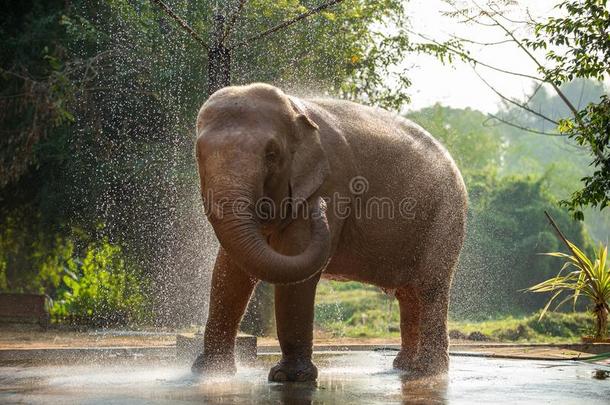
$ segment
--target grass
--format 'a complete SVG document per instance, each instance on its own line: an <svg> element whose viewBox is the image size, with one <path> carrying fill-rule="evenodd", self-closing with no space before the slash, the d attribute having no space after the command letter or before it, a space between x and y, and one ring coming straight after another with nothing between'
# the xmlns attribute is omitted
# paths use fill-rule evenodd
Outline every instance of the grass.
<svg viewBox="0 0 610 405"><path fill-rule="evenodd" d="M316 299L316 310L315 321L318 334L333 337L368 338L396 338L400 336L399 327L399 309L395 299L381 292L378 288L354 282L334 282L324 281L319 284ZM590 334L593 327L593 316L588 313L548 313L540 320L540 312L521 316L500 316L485 321L450 320L448 326L451 335L454 339L459 336L466 337L473 333L477 332L492 341L503 342L525 342L558 343L579 341L582 335Z"/></svg>
<svg viewBox="0 0 610 405"><path fill-rule="evenodd" d="M581 337L589 332L592 326L592 319L590 314L582 313L547 313L545 318L539 321L539 313L535 313L528 316L519 317L509 316L479 322L459 321L449 321L449 331L458 331L462 334L467 336L474 332L479 332L493 341L504 342L528 342L551 343L578 342Z"/></svg>

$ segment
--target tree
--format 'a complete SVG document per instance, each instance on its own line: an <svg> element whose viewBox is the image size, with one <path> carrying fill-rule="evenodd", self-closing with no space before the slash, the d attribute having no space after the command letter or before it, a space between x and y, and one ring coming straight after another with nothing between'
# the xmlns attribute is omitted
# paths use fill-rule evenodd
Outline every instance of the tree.
<svg viewBox="0 0 610 405"><path fill-rule="evenodd" d="M438 104L408 114L408 118L412 119L428 131L446 147L456 162L468 186L475 182L475 178L487 173L494 173L501 166L504 149L502 134L497 127L485 127L483 124L487 117L481 112L469 109L458 109L442 106Z"/></svg>
<svg viewBox="0 0 610 405"><path fill-rule="evenodd" d="M219 89L231 85L231 50L243 46L249 46L253 42L270 35L278 31L283 30L303 19L319 13L344 0L332 0L325 2L314 8L301 13L294 17L264 31L254 35L242 42L231 45L227 44L240 14L248 0L237 0L230 15L226 17L218 10L214 15L213 31L210 37L210 43L206 44L204 40L185 21L172 11L170 7L161 0L150 0L155 3L169 16L173 19L194 39L207 51L208 61L208 94L212 94Z"/></svg>
<svg viewBox="0 0 610 405"><path fill-rule="evenodd" d="M483 81L503 100L519 108L525 113L544 119L555 127L557 132L553 134L520 125L504 117L492 114L493 119L543 135L564 135L589 152L593 172L582 178L581 189L576 191L567 199L562 202L572 213L575 218L582 220L584 207L589 206L603 210L610 202L610 125L609 121L610 103L606 95L578 110L559 87L576 78L589 78L601 81L610 71L610 41L608 34L610 23L608 3L604 0L566 0L557 5L558 11L563 12L562 18L550 17L541 22L536 22L529 15L524 19L515 19L509 16L506 8L515 5L512 0L488 1L484 7L471 0L472 7L457 7L456 2L447 0L454 10L449 14L468 24L479 24L499 30L506 37L502 41L486 43L469 38L453 37L450 41L442 42L423 36L442 58L452 55L470 63L474 69L481 67L530 79L536 82L535 90L526 101L514 100L504 95L480 76ZM495 65L480 60L467 49L467 45L472 44L487 46L496 46L510 41L525 53L537 67L539 76L505 70ZM531 107L530 101L544 84L549 85L569 110L569 115L554 119ZM533 33L527 38L520 38L516 28L530 29ZM543 62L536 54L536 50L547 50Z"/></svg>
<svg viewBox="0 0 610 405"><path fill-rule="evenodd" d="M502 176L530 174L539 177L544 177L550 193L560 201L569 198L573 191L580 187L581 179L590 172L590 156L587 151L565 136L536 136L526 130L487 119L487 125L493 125L500 130L506 146L499 171ZM561 85L561 90L570 101L578 108L597 101L607 91L602 83L588 79L576 79L571 82ZM534 94L529 103L531 108L557 121L562 117L569 116L569 109L553 90L542 87ZM554 124L532 114L524 114L520 107L504 102L497 115L519 127L528 128L543 132L554 131ZM591 208L584 209L584 223L590 236L598 242L605 242L608 238L610 227L610 217L606 212Z"/></svg>
<svg viewBox="0 0 610 405"><path fill-rule="evenodd" d="M588 152L564 136L532 136L531 132L497 122L496 127L501 129L507 145L501 171L505 174L521 174L526 172L546 177L551 190L559 199L566 199L580 185L580 180L589 170L590 158ZM532 109L557 122L571 113L561 98L552 90L542 87L533 94L528 104ZM605 91L603 84L595 81L579 79L560 86L562 92L578 108L598 100ZM521 127L532 129L542 132L550 132L556 130L555 125L540 117L530 114L524 114L521 108L510 103L503 102L497 115ZM595 211L589 209L587 216ZM489 124L494 125L493 120L488 120ZM531 89L532 94L536 88Z"/></svg>
<svg viewBox="0 0 610 405"><path fill-rule="evenodd" d="M30 258L33 253L51 255L57 236L87 240L74 250L84 252L88 242L107 237L152 280L157 321L166 323L200 321L206 311L206 285L216 243L202 215L192 152L194 114L208 95L207 53L200 43L210 44L214 21L209 17L222 12L228 25L238 2L172 0L166 4L196 32L201 42L188 35L154 3L123 0L31 1L0 15L0 104L0 126L5 133L0 138L0 232L11 239L0 244L11 248L0 252L0 276L6 274L10 288L21 275L28 280L38 270ZM303 94L305 89L390 105L405 101L400 85L390 91L378 87L388 65L404 51L404 42L396 37L388 38L381 27L385 24L398 24L405 19L402 1L348 0L310 17L305 24L295 24L273 33L273 41L253 41L249 46L236 47L231 55L233 84L263 80ZM319 6L323 2L305 1L272 2L251 0L241 9L228 43L234 45ZM214 4L224 4L225 9L216 9ZM176 318L176 310L185 316Z"/></svg>
<svg viewBox="0 0 610 405"><path fill-rule="evenodd" d="M477 184L475 192L479 198L470 201L467 225L467 236L452 287L452 315L464 318L488 317L498 315L531 313L544 305L545 297L524 294L521 290L557 274L554 261L538 253L557 250L561 247L546 223L543 212L549 210L572 240L589 251L589 241L585 235L582 223L572 220L566 211L558 208L556 199L548 192L544 179L520 176L503 178L493 177L488 182Z"/></svg>
<svg viewBox="0 0 610 405"><path fill-rule="evenodd" d="M539 71L547 81L557 87L576 78L590 78L603 81L605 75L610 74L610 6L606 0L568 0L558 4L557 8L568 13L564 17L548 19L535 25L535 35L533 39L524 41L524 44L534 50L539 49L547 49L546 60L551 63L549 67L540 65ZM607 95L602 95L598 102L591 102L582 110L571 107L572 116L561 119L558 126L559 131L589 150L594 159L591 163L593 173L583 178L584 187L572 194L571 199L563 202L578 219L583 219L582 208L589 205L603 210L610 202L610 100Z"/></svg>
<svg viewBox="0 0 610 405"><path fill-rule="evenodd" d="M232 6L227 6L224 15L219 8L214 12L212 31L208 33L209 43L205 42L200 35L161 0L150 0L156 4L169 16L178 23L181 28L200 44L203 50L207 51L207 63L208 95L221 88L232 84L232 54L242 51L248 52L260 41L274 35L278 35L300 21L324 12L326 17L332 25L340 24L335 14L330 13L331 6L337 5L344 0L333 0L324 2L312 8L301 7L299 13L257 33L249 34L247 30L248 22L248 15L243 16L249 9L247 0L236 0ZM245 316L242 325L247 332L259 335L264 333L272 323L267 319L272 317L272 312L270 286L266 283L260 283L256 289ZM354 2L351 12L358 11L368 13L379 7L379 3L365 1L360 4ZM405 98L404 92L385 95L385 102L399 106ZM392 48L400 50L406 48L406 43L386 38L384 45L385 49ZM381 81L375 67L369 71L368 81L374 79L377 84ZM376 94L381 94L373 84L366 88L369 98L374 98ZM304 56L315 47L311 44L305 44ZM361 58L357 53L351 56L352 62L356 62ZM392 6L392 2L386 2L382 7ZM375 49L377 45L373 40L370 45ZM394 3L393 8L398 11L398 3ZM406 79L401 79L401 83L409 84ZM389 60L396 62L389 52ZM347 10L338 10L348 15ZM237 40L231 41L233 35ZM385 67L390 64L386 60ZM242 22L239 18L247 20ZM353 87L352 92L357 88Z"/></svg>

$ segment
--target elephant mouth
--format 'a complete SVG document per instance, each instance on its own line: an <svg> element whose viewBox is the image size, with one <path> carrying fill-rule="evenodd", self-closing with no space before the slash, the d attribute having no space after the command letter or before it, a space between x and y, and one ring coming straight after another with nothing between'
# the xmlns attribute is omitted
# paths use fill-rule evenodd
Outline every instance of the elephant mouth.
<svg viewBox="0 0 610 405"><path fill-rule="evenodd" d="M295 219L292 204L288 204L282 208L284 209L278 210L275 208L264 207L260 210L256 209L257 212L256 217L260 230L263 234L268 235L281 231L291 224Z"/></svg>

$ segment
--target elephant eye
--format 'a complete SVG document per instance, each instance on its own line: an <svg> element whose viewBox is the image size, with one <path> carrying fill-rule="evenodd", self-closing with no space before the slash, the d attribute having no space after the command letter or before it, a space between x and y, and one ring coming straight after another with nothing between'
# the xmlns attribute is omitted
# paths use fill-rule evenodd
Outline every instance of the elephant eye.
<svg viewBox="0 0 610 405"><path fill-rule="evenodd" d="M277 157L277 156L276 152L272 151L270 151L266 153L266 159L267 161L272 163L276 161Z"/></svg>
<svg viewBox="0 0 610 405"><path fill-rule="evenodd" d="M267 146L265 152L265 159L268 164L276 164L279 159L279 152L278 147L276 143L272 141Z"/></svg>

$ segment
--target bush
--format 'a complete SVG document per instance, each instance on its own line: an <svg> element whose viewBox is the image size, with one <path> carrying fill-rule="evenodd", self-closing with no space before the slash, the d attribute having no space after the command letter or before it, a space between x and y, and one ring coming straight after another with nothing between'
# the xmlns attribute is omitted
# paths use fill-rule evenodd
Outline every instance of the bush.
<svg viewBox="0 0 610 405"><path fill-rule="evenodd" d="M535 334L530 327L526 326L520 323L516 328L501 329L494 331L493 335L497 340L502 341L515 341L535 339Z"/></svg>
<svg viewBox="0 0 610 405"><path fill-rule="evenodd" d="M65 320L76 323L100 327L133 324L138 324L145 320L148 311L144 291L146 285L136 269L128 265L124 259L120 247L109 243L106 238L100 243L89 245L82 261L77 259L69 261L62 274L57 296L51 307L51 314L53 318L60 321Z"/></svg>
<svg viewBox="0 0 610 405"><path fill-rule="evenodd" d="M592 324L590 317L584 312L560 313L549 313L539 322L540 312L523 317L514 317L510 316L476 322L450 321L450 326L455 337L470 335L474 332L482 333L495 341L512 342L569 342L578 341L591 328Z"/></svg>
<svg viewBox="0 0 610 405"><path fill-rule="evenodd" d="M75 227L57 229L53 232L45 232L39 218L30 218L20 210L4 211L0 209L0 229L0 292L46 294L51 300L50 311L54 320L61 322L68 322L89 326L125 325L141 323L151 312L148 307L148 280L126 256L119 245L110 242L107 237L96 236L105 229L100 223L92 233Z"/></svg>
<svg viewBox="0 0 610 405"><path fill-rule="evenodd" d="M529 318L526 325L534 331L539 334L550 336L558 336L579 338L590 330L592 326L591 317L584 313L570 313L548 312L540 321L538 313Z"/></svg>

